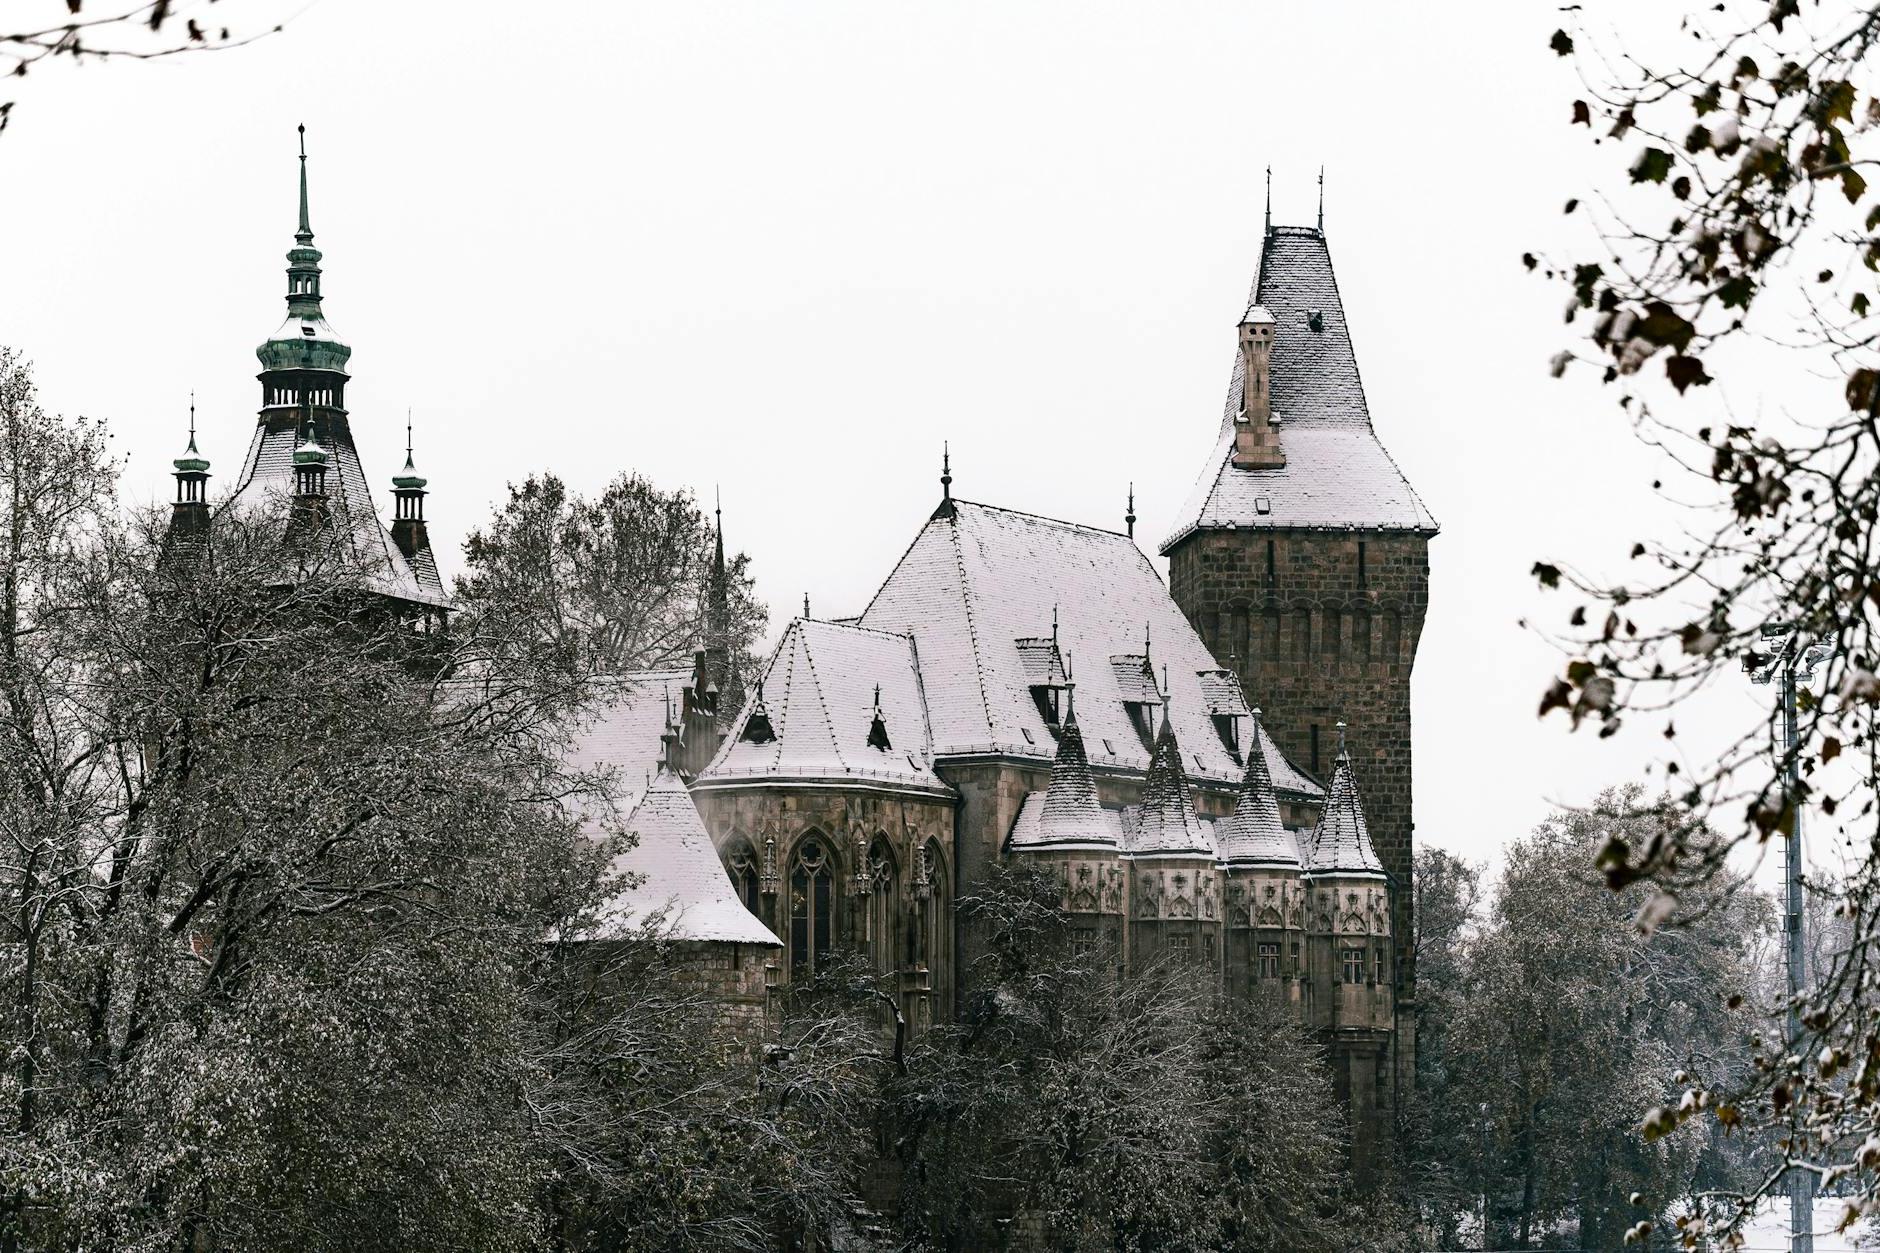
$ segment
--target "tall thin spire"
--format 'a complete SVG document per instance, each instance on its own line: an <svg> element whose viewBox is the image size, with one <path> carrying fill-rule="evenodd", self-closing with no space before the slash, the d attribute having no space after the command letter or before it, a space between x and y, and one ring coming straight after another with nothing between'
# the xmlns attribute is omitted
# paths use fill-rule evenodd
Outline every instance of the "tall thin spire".
<svg viewBox="0 0 1880 1253"><path fill-rule="evenodd" d="M1135 511L1134 500L1133 481L1129 484L1127 505L1125 518L1127 535L1133 540L1134 528L1137 518Z"/></svg>
<svg viewBox="0 0 1880 1253"><path fill-rule="evenodd" d="M943 489L943 499L950 501L951 497L950 489L952 480L950 469L950 444L943 440L943 470L941 481Z"/></svg>
<svg viewBox="0 0 1880 1253"><path fill-rule="evenodd" d="M1319 232L1323 235L1324 223L1324 167L1321 163L1318 178L1318 202L1317 225Z"/></svg>
<svg viewBox="0 0 1880 1253"><path fill-rule="evenodd" d="M1265 178L1266 188L1265 201L1264 232L1270 235L1272 226L1271 199L1272 174L1270 163L1265 168Z"/></svg>
<svg viewBox="0 0 1880 1253"><path fill-rule="evenodd" d="M313 234L310 223L305 141L305 126L301 123L298 128L300 145L299 158L300 163L299 184L299 216L296 237L297 241L304 246L313 244Z"/></svg>

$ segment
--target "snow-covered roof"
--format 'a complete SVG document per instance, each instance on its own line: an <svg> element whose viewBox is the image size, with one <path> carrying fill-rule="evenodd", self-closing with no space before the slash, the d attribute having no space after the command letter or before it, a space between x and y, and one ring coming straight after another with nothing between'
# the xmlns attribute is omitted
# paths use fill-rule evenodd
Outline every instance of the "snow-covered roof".
<svg viewBox="0 0 1880 1253"><path fill-rule="evenodd" d="M1077 681L1076 709L1089 762L1096 768L1147 770L1150 756L1124 707L1125 701L1160 702L1155 683L1166 675L1170 710L1188 774L1218 784L1237 782L1241 767L1213 729L1209 702L1218 698L1218 663L1176 605L1148 557L1122 534L956 499L929 519L859 620L865 626L912 636L931 721L933 753L940 757L986 754L1050 760L1057 744L1028 688L1039 669L1034 642L1050 633L1055 611L1058 644ZM1317 799L1323 790L1262 737L1275 785L1286 792ZM1150 655L1143 663L1145 628Z"/></svg>
<svg viewBox="0 0 1880 1253"><path fill-rule="evenodd" d="M635 842L614 861L613 873L633 876L632 884L603 906L597 928L597 938L617 938L648 922L656 922L661 933L680 940L756 944L780 948L781 942L739 899L684 783L671 772L662 768L622 824Z"/></svg>
<svg viewBox="0 0 1880 1253"><path fill-rule="evenodd" d="M408 561L391 538L373 504L370 489L344 415L333 417L326 484L328 507L353 560L357 561L369 586L388 596L421 604L444 606L449 605L429 550L421 552L419 562ZM293 453L301 439L295 413L275 417L272 410L258 424L234 488L236 497L288 500L294 495Z"/></svg>
<svg viewBox="0 0 1880 1253"><path fill-rule="evenodd" d="M1120 847L1122 831L1120 813L1101 808L1087 761L1081 731L1074 717L1061 728L1047 790L1041 794L1029 794L1022 806L1008 841L1012 848Z"/></svg>
<svg viewBox="0 0 1880 1253"><path fill-rule="evenodd" d="M1277 799L1263 753L1250 753L1232 815L1214 824L1214 834L1222 862L1231 865L1268 865L1294 869L1302 867L1297 846L1283 825Z"/></svg>
<svg viewBox="0 0 1880 1253"><path fill-rule="evenodd" d="M1384 872L1368 833L1349 754L1341 743L1327 800L1305 858L1305 872L1312 875L1357 875L1382 877Z"/></svg>
<svg viewBox="0 0 1880 1253"><path fill-rule="evenodd" d="M753 779L856 783L873 781L949 794L950 788L934 773L926 707L912 639L908 636L831 622L798 618L790 623L762 673L761 696L774 736L764 741L746 734L760 693L754 689L713 761L698 777L697 786L725 786ZM870 733L877 707L889 742L886 749L869 744Z"/></svg>
<svg viewBox="0 0 1880 1253"><path fill-rule="evenodd" d="M595 681L596 698L576 719L566 760L571 767L585 771L610 771L620 796L637 799L661 764L662 738L672 711L678 709L693 672L687 669L637 671Z"/></svg>
<svg viewBox="0 0 1880 1253"><path fill-rule="evenodd" d="M1270 402L1287 464L1271 469L1240 469L1232 464L1234 425L1244 385L1244 361L1237 351L1217 442L1163 549L1163 553L1198 528L1367 528L1435 533L1438 525L1375 435L1324 234L1314 228L1274 227L1265 239L1249 302L1270 312L1275 324L1270 360Z"/></svg>
<svg viewBox="0 0 1880 1253"><path fill-rule="evenodd" d="M1157 736L1154 754L1143 785L1141 804L1135 811L1134 822L1127 836L1127 848L1132 856L1171 854L1200 854L1212 857L1217 851L1212 831L1198 816L1182 763L1182 752L1169 723L1165 719Z"/></svg>

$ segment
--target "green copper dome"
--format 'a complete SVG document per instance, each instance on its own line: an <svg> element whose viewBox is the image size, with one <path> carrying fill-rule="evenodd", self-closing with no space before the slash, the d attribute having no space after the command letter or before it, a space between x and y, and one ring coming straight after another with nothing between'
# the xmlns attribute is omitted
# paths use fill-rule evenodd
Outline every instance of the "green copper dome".
<svg viewBox="0 0 1880 1253"><path fill-rule="evenodd" d="M175 469L178 473L203 473L209 470L210 462L199 453L193 429L184 455L172 461Z"/></svg>
<svg viewBox="0 0 1880 1253"><path fill-rule="evenodd" d="M324 465L328 460L328 453L313 437L310 430L302 443L294 449L292 456L295 465Z"/></svg>
<svg viewBox="0 0 1880 1253"><path fill-rule="evenodd" d="M418 490L426 487L428 480L418 472L409 453L407 459L400 472L393 477L394 488L402 490Z"/></svg>

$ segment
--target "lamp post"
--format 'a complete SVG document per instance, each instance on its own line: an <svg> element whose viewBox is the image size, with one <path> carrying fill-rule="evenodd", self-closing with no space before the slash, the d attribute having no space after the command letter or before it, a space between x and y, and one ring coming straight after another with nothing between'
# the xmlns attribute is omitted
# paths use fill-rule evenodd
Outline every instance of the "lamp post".
<svg viewBox="0 0 1880 1253"><path fill-rule="evenodd" d="M1779 683L1778 696L1782 740L1785 799L1791 808L1792 827L1785 854L1785 926L1788 982L1787 1043L1790 1050L1801 1050L1800 1002L1805 984L1805 946L1801 858L1802 816L1800 800L1797 717L1797 686L1813 681L1817 668L1831 652L1830 645L1821 640L1802 648L1798 631L1784 623L1762 628L1763 648L1747 654L1742 661L1754 684ZM1790 1172L1790 1253L1814 1253L1813 1226L1814 1175L1803 1168Z"/></svg>

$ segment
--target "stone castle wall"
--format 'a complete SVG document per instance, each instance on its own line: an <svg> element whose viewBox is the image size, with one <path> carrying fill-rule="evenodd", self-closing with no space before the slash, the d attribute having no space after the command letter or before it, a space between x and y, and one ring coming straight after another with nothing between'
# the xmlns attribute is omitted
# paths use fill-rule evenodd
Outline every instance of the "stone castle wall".
<svg viewBox="0 0 1880 1253"><path fill-rule="evenodd" d="M1295 762L1328 779L1336 751L1338 721L1344 721L1370 834L1385 868L1402 890L1395 893L1396 964L1407 985L1414 979L1409 951L1413 820L1410 679L1430 593L1427 538L1415 534L1281 530L1202 531L1183 540L1170 554L1170 592L1217 658L1240 674L1248 701L1262 708L1265 728Z"/></svg>

